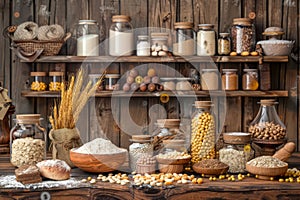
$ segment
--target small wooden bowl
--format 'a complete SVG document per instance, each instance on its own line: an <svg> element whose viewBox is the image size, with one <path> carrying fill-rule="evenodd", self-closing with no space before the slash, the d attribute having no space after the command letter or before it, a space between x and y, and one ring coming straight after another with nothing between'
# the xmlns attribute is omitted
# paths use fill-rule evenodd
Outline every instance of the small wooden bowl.
<svg viewBox="0 0 300 200"><path fill-rule="evenodd" d="M76 148L70 150L70 159L74 165L82 170L87 172L98 173L109 172L113 171L117 169L125 162L126 156L127 155L125 149L124 152L113 154L84 154L73 151L77 149Z"/></svg>
<svg viewBox="0 0 300 200"><path fill-rule="evenodd" d="M200 174L211 175L219 175L227 173L227 172L229 168L229 166L227 166L223 168L203 168L196 165L198 164L194 164L192 167L195 172Z"/></svg>
<svg viewBox="0 0 300 200"><path fill-rule="evenodd" d="M136 167L136 172L140 174L144 174L146 173L150 174L155 173L156 168L155 170L155 168L156 164L145 165L143 164L137 164Z"/></svg>
<svg viewBox="0 0 300 200"><path fill-rule="evenodd" d="M160 158L157 156L156 155L156 159L158 163L168 165L183 165L189 163L189 162L191 158L192 157L181 159L170 159Z"/></svg>
<svg viewBox="0 0 300 200"><path fill-rule="evenodd" d="M288 168L288 164L282 167L273 167L275 168L260 167L252 166L248 164L246 164L246 170L251 173L255 175L258 175L258 178L261 179L269 180L271 176L272 177L283 175L285 174Z"/></svg>
<svg viewBox="0 0 300 200"><path fill-rule="evenodd" d="M183 165L175 165L163 164L159 164L158 167L159 167L159 171L162 173L180 173L182 172L184 168Z"/></svg>

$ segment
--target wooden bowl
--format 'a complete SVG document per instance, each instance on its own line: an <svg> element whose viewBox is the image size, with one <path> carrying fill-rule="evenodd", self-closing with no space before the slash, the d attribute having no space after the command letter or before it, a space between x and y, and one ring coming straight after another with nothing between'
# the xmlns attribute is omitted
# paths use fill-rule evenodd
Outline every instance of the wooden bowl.
<svg viewBox="0 0 300 200"><path fill-rule="evenodd" d="M183 165L177 165L161 164L159 162L158 167L160 172L163 173L180 173L182 172L184 168Z"/></svg>
<svg viewBox="0 0 300 200"><path fill-rule="evenodd" d="M183 165L189 163L189 162L191 158L192 157L181 159L171 159L161 158L157 156L156 155L156 159L158 163L168 165Z"/></svg>
<svg viewBox="0 0 300 200"><path fill-rule="evenodd" d="M251 173L255 175L258 175L258 178L263 179L269 180L271 176L272 177L283 175L285 174L288 168L288 164L284 165L286 166L270 168L264 167L260 167L254 166L247 164L246 165L246 170Z"/></svg>
<svg viewBox="0 0 300 200"><path fill-rule="evenodd" d="M113 154L84 154L73 151L77 149L76 148L70 150L70 159L74 165L82 170L87 172L98 173L109 172L113 171L117 169L125 162L126 156L127 155L125 149L124 152Z"/></svg>
<svg viewBox="0 0 300 200"><path fill-rule="evenodd" d="M227 166L223 168L203 168L196 165L198 164L194 164L192 167L195 172L200 174L211 175L219 175L227 173L227 172L229 168L229 166Z"/></svg>

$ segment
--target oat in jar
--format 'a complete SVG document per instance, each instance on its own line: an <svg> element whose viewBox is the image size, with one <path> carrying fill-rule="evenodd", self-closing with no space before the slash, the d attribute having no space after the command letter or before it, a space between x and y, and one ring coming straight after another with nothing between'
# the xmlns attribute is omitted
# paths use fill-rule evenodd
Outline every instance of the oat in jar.
<svg viewBox="0 0 300 200"><path fill-rule="evenodd" d="M202 69L201 78L201 84L202 90L218 90L219 88L219 73L218 69Z"/></svg>
<svg viewBox="0 0 300 200"><path fill-rule="evenodd" d="M239 70L235 69L223 69L222 72L223 72L222 75L222 88L225 90L238 90L238 76L237 71Z"/></svg>

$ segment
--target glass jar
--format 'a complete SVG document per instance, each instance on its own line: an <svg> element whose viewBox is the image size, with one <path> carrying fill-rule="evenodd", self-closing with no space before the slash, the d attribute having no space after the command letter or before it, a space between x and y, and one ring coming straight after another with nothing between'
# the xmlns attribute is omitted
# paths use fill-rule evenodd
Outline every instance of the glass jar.
<svg viewBox="0 0 300 200"><path fill-rule="evenodd" d="M216 51L216 34L214 30L214 25L212 24L199 24L198 27L199 29L197 35L197 55L200 56L211 56L215 55Z"/></svg>
<svg viewBox="0 0 300 200"><path fill-rule="evenodd" d="M202 90L218 90L219 88L219 82L218 69L202 69L201 72L201 86Z"/></svg>
<svg viewBox="0 0 300 200"><path fill-rule="evenodd" d="M100 78L101 76L102 78L102 74L89 74L89 79L92 81L93 85L97 83L97 82ZM96 92L100 92L104 90L105 86L105 81L102 81L101 83L96 90Z"/></svg>
<svg viewBox="0 0 300 200"><path fill-rule="evenodd" d="M46 72L31 72L30 74L32 78L31 86L31 90L34 91L45 91L47 87L46 80Z"/></svg>
<svg viewBox="0 0 300 200"><path fill-rule="evenodd" d="M64 72L52 71L54 72L49 72L49 76L51 77L51 80L49 84L49 91L61 91L61 85L63 81Z"/></svg>
<svg viewBox="0 0 300 200"><path fill-rule="evenodd" d="M222 75L222 88L225 90L238 90L238 76L237 71L239 70L235 69L223 69L222 72L223 72Z"/></svg>
<svg viewBox="0 0 300 200"><path fill-rule="evenodd" d="M196 163L202 160L215 158L216 154L215 145L216 132L215 125L215 118L212 109L213 105L211 101L195 101L195 107L196 109L192 115L191 128L191 162Z"/></svg>
<svg viewBox="0 0 300 200"><path fill-rule="evenodd" d="M258 73L257 69L243 69L244 75L243 73L242 82L242 89L245 90L257 90L259 87L258 77Z"/></svg>
<svg viewBox="0 0 300 200"><path fill-rule="evenodd" d="M16 122L15 126L11 129L10 134L10 160L12 165L19 167L25 164L35 164L45 159L46 157L46 148L47 140L46 131L40 124L41 119L39 114L25 114L23 115L16 115Z"/></svg>
<svg viewBox="0 0 300 200"><path fill-rule="evenodd" d="M231 43L230 34L228 33L219 33L218 44L218 54L221 55L229 55L231 51Z"/></svg>
<svg viewBox="0 0 300 200"><path fill-rule="evenodd" d="M153 156L153 146L151 138L151 136L147 135L133 135L131 140L129 140L133 143L129 146L129 157L130 167L132 171L135 171L136 169L136 164L138 159L143 156Z"/></svg>
<svg viewBox="0 0 300 200"><path fill-rule="evenodd" d="M105 90L119 90L119 81L118 83L120 76L119 74L106 74L105 77Z"/></svg>
<svg viewBox="0 0 300 200"><path fill-rule="evenodd" d="M150 56L150 46L149 37L146 35L140 35L138 36L137 47L136 51L137 56Z"/></svg>
<svg viewBox="0 0 300 200"><path fill-rule="evenodd" d="M124 15L116 15L112 16L112 22L113 22L110 28L109 35L109 54L112 56L128 56L133 55L135 47L134 46L134 37L133 28L130 22L131 20L132 19L128 16Z"/></svg>
<svg viewBox="0 0 300 200"><path fill-rule="evenodd" d="M96 20L79 20L76 31L77 45L77 56L99 56L99 28L98 24Z"/></svg>
<svg viewBox="0 0 300 200"><path fill-rule="evenodd" d="M248 133L234 132L232 133L224 133L223 136L224 142L224 146L223 148L219 150L219 160L229 166L229 168L228 172L233 173L244 173L246 169L246 163L251 159L254 157L254 152L251 147L250 140L251 142L251 135Z"/></svg>
<svg viewBox="0 0 300 200"><path fill-rule="evenodd" d="M176 36L175 41L173 44L173 53L174 55L183 56L191 56L195 54L195 37L196 39L195 33L193 29L193 23L189 22L176 22L175 24L174 22L174 27L176 30Z"/></svg>
<svg viewBox="0 0 300 200"><path fill-rule="evenodd" d="M171 152L176 152L183 153L187 153L187 149L186 142L185 140L173 139L166 139L168 140L163 140L163 148L162 152L163 154Z"/></svg>
<svg viewBox="0 0 300 200"><path fill-rule="evenodd" d="M151 56L167 56L168 54L169 49L168 44L169 34L167 33L151 33Z"/></svg>
<svg viewBox="0 0 300 200"><path fill-rule="evenodd" d="M255 40L256 42L255 35L255 27L252 23L250 18L234 18L233 20L233 24L231 30L232 46L232 50L236 52L237 54L241 54L243 52L250 52L255 50Z"/></svg>
<svg viewBox="0 0 300 200"><path fill-rule="evenodd" d="M260 140L271 141L282 140L286 139L287 135L286 131L286 127L282 121L280 119L274 106L278 103L274 101L276 100L268 99L266 100L260 100L260 107L258 112L256 116L249 126L249 132L254 140Z"/></svg>

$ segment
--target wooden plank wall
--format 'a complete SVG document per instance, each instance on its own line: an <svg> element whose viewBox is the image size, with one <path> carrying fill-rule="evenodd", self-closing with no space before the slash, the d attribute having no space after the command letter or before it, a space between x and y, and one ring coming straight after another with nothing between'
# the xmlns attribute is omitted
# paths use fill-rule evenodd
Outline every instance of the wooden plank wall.
<svg viewBox="0 0 300 200"><path fill-rule="evenodd" d="M61 24L68 32L74 33L75 26L79 19L96 19L100 25L101 41L103 42L102 55L107 55L108 49L105 41L108 37L108 33L111 22L111 16L117 14L125 14L131 16L133 28L154 27L172 29L175 21L190 21L194 23L196 31L198 23L210 23L215 25L215 30L219 32L228 32L233 18L246 17L251 11L256 13L255 23L257 34L257 40L264 39L261 34L266 27L273 26L282 26L285 32L284 39L295 40L295 46L299 47L300 9L299 0L167 0L38 0L2 0L0 4L0 27L4 27L10 24L18 24L32 19L40 24L45 22L37 13L41 5L46 5L50 14L46 22L50 24L55 23ZM79 126L84 142L100 136L106 136L116 144L126 148L129 144L130 134L134 134L153 131L155 119L164 117L175 118L181 117L185 123L184 129L188 131L189 116L191 112L191 105L194 99L184 100L173 98L166 104L162 104L158 98L141 98L123 99L97 98L83 111ZM61 65L46 64L40 65L31 65L18 62L16 58L9 50L9 43L7 39L1 38L0 46L1 50L0 82L4 82L4 86L10 89L10 95L17 106L17 113L39 112L46 118L50 114L54 99L24 98L19 94L26 86L30 71L39 69L47 71L58 67L66 70L66 75L76 71L80 65L73 64ZM271 64L272 89L284 89L290 91L290 97L276 99L280 102L278 109L280 117L287 126L289 140L296 142L299 150L300 139L299 128L300 109L298 105L299 83L298 76L299 72L298 67L299 63L291 59L288 64ZM259 108L257 102L261 98L253 98L231 97L225 101L216 99L216 109L219 121L225 118L223 131L246 131L248 125L255 116ZM130 63L126 64L113 63L106 69L111 72L124 74L128 70L139 65ZM73 36L63 48L62 54L75 55L76 49L76 41ZM167 66L187 76L191 64L172 64ZM96 64L89 67L88 72L92 73L101 72L108 66L103 64ZM164 70L158 65L150 64L145 67L155 67L162 75L173 75L169 70ZM241 71L245 64L222 64L217 67L224 68L235 67ZM136 128L132 130L123 128L131 126ZM294 56L299 59L297 49ZM145 29L141 33L148 33ZM48 125L45 119L44 126ZM194 66L199 69L200 65ZM129 110L123 109L127 106ZM132 126L133 122L137 126Z"/></svg>

